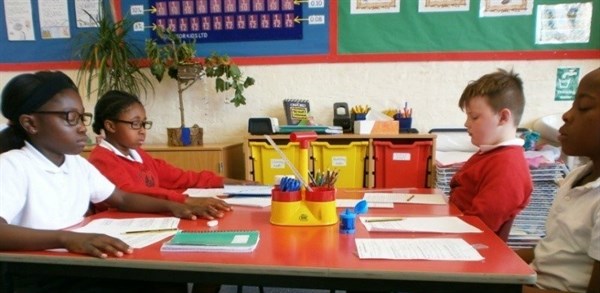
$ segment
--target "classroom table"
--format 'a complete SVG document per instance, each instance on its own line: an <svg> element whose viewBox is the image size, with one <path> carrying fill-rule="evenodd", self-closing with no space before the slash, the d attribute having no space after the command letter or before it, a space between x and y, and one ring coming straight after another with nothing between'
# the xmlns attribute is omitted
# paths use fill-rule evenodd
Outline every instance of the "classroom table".
<svg viewBox="0 0 600 293"><path fill-rule="evenodd" d="M355 234L348 235L339 233L338 225L307 227L278 226L270 224L270 208L243 207L237 206L223 218L219 220L218 230L241 230L260 229L260 241L255 251L248 253L198 253L160 252L161 242L136 250L133 254L118 258L101 259L63 252L0 252L0 264L6 278L4 291L8 288L11 272L38 272L50 275L93 276L100 278L127 278L137 280L187 282L207 282L227 284L324 289L340 289L419 292L445 292L446 288L457 292L521 292L521 285L535 283L536 273L525 263L477 217L464 216L452 205L395 204L393 209L369 209L368 216L411 215L455 215L485 232L481 233L453 234L368 232L357 220ZM420 237L460 237L476 247L478 251L485 259L480 261L375 260L360 260L356 254L355 238L415 238ZM139 214L108 211L87 218L81 225L97 218L119 218L157 216L152 214ZM205 220L181 220L179 228L189 230L209 230ZM363 190L339 190L337 196L347 198L361 198ZM436 191L420 189L394 189L393 192L413 192L428 193Z"/></svg>

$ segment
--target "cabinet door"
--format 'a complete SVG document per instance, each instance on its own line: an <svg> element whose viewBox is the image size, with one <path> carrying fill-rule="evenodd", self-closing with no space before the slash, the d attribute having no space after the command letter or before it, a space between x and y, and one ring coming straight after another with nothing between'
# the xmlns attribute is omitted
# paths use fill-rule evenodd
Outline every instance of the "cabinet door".
<svg viewBox="0 0 600 293"><path fill-rule="evenodd" d="M228 178L243 179L244 169L242 143L235 143L233 144L218 144L199 146L178 147L156 146L145 146L144 148L152 157L164 160L173 165L182 169L187 170L199 171L206 170L211 171ZM84 158L88 158L93 146L87 147L81 154Z"/></svg>
<svg viewBox="0 0 600 293"><path fill-rule="evenodd" d="M148 152L155 158L162 159L173 165L185 170L199 171L206 170L212 171L224 177L222 162L222 151L220 150L173 151L164 151L152 150Z"/></svg>

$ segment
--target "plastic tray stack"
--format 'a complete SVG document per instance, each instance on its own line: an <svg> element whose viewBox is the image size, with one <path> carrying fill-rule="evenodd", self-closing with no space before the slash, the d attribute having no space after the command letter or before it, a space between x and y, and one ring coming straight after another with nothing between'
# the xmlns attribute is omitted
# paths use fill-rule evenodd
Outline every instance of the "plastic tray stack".
<svg viewBox="0 0 600 293"><path fill-rule="evenodd" d="M450 191L450 182L455 173L460 169L460 166L457 167L453 166L436 166L436 177L435 186L436 188L442 190L447 195Z"/></svg>
<svg viewBox="0 0 600 293"><path fill-rule="evenodd" d="M558 179L563 178L568 171L564 163L559 162L540 165L538 168L530 167L533 184L533 191L531 197L530 204L515 218L508 241L508 245L513 248L520 248L533 247L545 234L545 222L550 208L558 187L556 183ZM436 169L436 187L445 193L449 193L450 189L450 181L452 177L458 170L460 166L441 167L439 165Z"/></svg>
<svg viewBox="0 0 600 293"><path fill-rule="evenodd" d="M526 248L535 246L540 239L545 236L545 222L550 208L558 188L557 181L565 176L568 171L566 165L560 161L555 163L543 164L536 168L530 168L531 175L533 182L533 191L531 197L530 204L515 218L508 241L508 245L513 248Z"/></svg>

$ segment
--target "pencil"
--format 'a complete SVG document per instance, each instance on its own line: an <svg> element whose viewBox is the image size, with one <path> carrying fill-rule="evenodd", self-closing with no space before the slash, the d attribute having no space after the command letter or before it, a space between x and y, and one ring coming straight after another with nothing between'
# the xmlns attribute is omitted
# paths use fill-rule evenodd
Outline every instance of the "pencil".
<svg viewBox="0 0 600 293"><path fill-rule="evenodd" d="M411 201L415 196L416 195L412 195L409 197L408 198L406 201L407 202Z"/></svg>
<svg viewBox="0 0 600 293"><path fill-rule="evenodd" d="M165 232L176 231L179 229L175 228L167 228L165 229L154 229L146 230L128 231L124 232L123 234L132 234L149 233L154 233Z"/></svg>
<svg viewBox="0 0 600 293"><path fill-rule="evenodd" d="M403 218L383 218L379 219L368 219L364 221L368 223L379 222L384 222L401 221L405 219Z"/></svg>

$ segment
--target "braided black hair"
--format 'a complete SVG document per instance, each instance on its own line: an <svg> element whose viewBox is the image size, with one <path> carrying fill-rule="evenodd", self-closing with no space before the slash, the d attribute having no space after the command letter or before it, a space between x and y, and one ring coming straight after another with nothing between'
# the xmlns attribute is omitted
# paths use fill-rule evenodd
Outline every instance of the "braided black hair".
<svg viewBox="0 0 600 293"><path fill-rule="evenodd" d="M102 129L104 129L104 123L106 120L117 119L120 113L132 105L137 103L142 105L137 96L118 90L111 90L102 95L95 106L94 113L94 120L92 127L94 133L99 134Z"/></svg>

